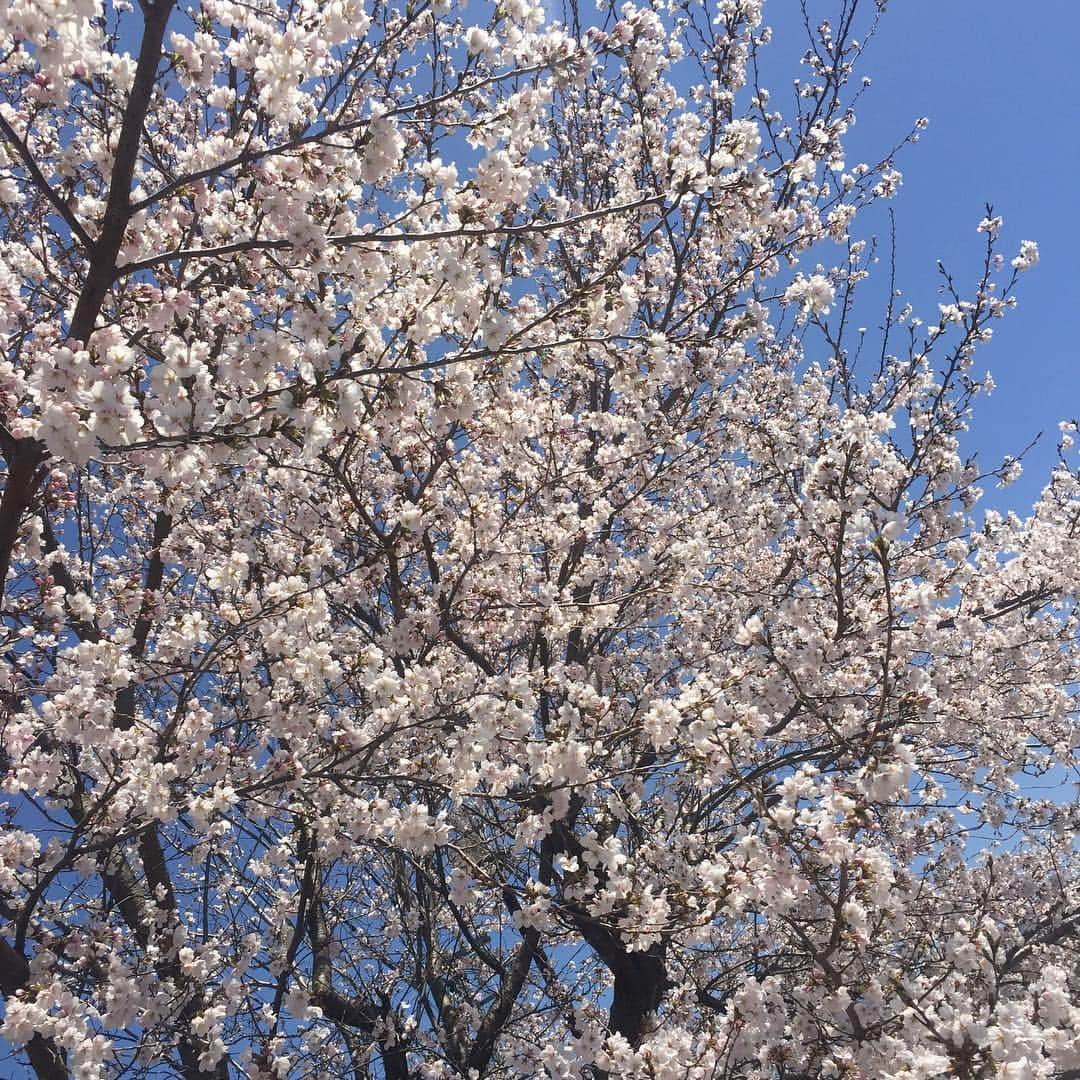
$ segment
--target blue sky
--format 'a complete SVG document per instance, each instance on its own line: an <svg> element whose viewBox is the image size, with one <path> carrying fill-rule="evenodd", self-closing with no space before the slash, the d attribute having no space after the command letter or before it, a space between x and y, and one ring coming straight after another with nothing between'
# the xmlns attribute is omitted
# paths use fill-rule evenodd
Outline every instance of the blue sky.
<svg viewBox="0 0 1080 1080"><path fill-rule="evenodd" d="M936 316L938 258L962 281L974 281L983 247L975 230L987 201L1005 218L1001 251L1011 259L1024 238L1039 242L1041 263L1019 281L1019 307L995 327L994 340L980 352L980 368L990 370L998 387L992 397L980 401L968 445L987 466L1020 449L1042 430L1044 438L1026 459L1023 478L1007 489L987 488L987 505L1022 513L1034 502L1055 459L1058 420L1080 418L1080 265L1080 96L1077 91L1077 53L1080 48L1080 1L1036 0L1018 6L1013 0L892 0L863 62L873 79L850 140L849 163L882 153L921 116L930 117L930 128L898 160L905 184L895 203L898 245L898 285L923 315ZM769 0L765 20L777 30L777 46L786 53L800 21L798 0ZM783 87L773 82L774 102L784 108ZM812 0L812 13L828 7Z"/></svg>

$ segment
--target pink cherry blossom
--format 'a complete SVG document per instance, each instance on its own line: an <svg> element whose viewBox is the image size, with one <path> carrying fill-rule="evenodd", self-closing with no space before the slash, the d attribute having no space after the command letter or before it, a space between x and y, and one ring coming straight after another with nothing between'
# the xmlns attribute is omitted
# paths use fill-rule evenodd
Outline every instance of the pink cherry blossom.
<svg viewBox="0 0 1080 1080"><path fill-rule="evenodd" d="M806 60L791 102L761 82L772 19L791 18L780 0L675 5L634 0L596 14L519 0L496 4L231 1L11 0L0 13L0 451L4 461L0 519L0 762L6 822L0 836L0 1039L39 1080L535 1077L679 1080L1054 1078L1080 1074L1078 807L1063 794L1076 772L1080 545L1075 420L1062 423L1060 460L1028 513L983 511L982 489L1016 479L1020 456L986 467L961 452L989 378L975 358L1039 254L1027 240L1009 265L992 208L977 225L985 270L929 313L892 303L875 332L852 326L876 258L863 211L898 192L900 150L864 163L847 146L879 4L849 0L839 21L811 1Z"/></svg>

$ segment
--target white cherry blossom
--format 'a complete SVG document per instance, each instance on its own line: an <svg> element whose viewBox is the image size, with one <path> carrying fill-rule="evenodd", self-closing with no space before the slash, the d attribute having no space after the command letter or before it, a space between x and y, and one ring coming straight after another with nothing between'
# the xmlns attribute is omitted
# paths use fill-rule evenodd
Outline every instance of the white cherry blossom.
<svg viewBox="0 0 1080 1080"><path fill-rule="evenodd" d="M791 99L761 81L780 0L681 5L632 0L592 13L577 5L196 0L13 0L0 10L0 455L0 784L0 986L6 1068L41 1080L535 1077L691 1080L1063 1078L1080 1071L1076 767L1080 550L1075 420L1062 423L1060 458L1032 509L984 512L982 489L1017 477L1019 456L987 467L964 453L989 378L976 357L1039 251L1025 240L1012 264L998 251L1005 222L989 207L977 227L984 271L923 313L896 301L867 331L853 327L876 258L864 210L897 193L909 147L859 162L848 143L879 3L845 0L843 21L812 0L801 81Z"/></svg>

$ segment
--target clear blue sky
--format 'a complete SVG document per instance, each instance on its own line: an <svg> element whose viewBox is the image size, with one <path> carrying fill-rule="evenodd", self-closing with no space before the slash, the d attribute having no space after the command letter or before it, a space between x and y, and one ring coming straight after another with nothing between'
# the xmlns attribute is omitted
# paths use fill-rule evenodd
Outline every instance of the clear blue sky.
<svg viewBox="0 0 1080 1080"><path fill-rule="evenodd" d="M1080 418L1080 100L1076 77L1080 52L1080 0L1035 0L1019 5L1011 0L891 0L879 31L863 59L874 82L864 99L850 143L849 164L885 152L919 115L930 117L930 128L897 161L906 179L895 203L898 244L898 285L921 313L936 316L938 258L963 282L975 279L983 238L974 231L987 201L1005 218L1001 250L1011 259L1023 238L1038 241L1042 261L1020 280L1018 308L996 326L994 340L980 352L979 367L992 371L998 390L980 404L968 442L985 464L995 464L1006 453L1018 451L1041 430L1044 438L1025 460L1024 477L1007 490L987 489L987 504L1022 513L1036 499L1055 457L1058 420ZM777 47L786 54L800 28L798 0L769 0L765 20L776 29ZM784 88L773 81L776 107L785 108ZM828 7L811 0L812 13Z"/></svg>

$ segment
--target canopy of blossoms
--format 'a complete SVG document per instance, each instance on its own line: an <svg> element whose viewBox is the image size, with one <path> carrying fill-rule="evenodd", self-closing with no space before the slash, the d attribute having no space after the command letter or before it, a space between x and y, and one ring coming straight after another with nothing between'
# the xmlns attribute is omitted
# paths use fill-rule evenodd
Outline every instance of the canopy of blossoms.
<svg viewBox="0 0 1080 1080"><path fill-rule="evenodd" d="M0 769L6 818L0 838L0 957L5 1073L48 1080L534 1077L681 1080L982 1080L1080 1077L1078 810L1063 794L1078 745L1080 482L1068 423L1058 466L1027 517L982 511L981 486L1014 478L1018 463L980 467L961 447L983 379L974 360L1038 250L998 255L1000 218L982 221L983 273L967 287L943 277L943 304L919 316L889 291L874 331L854 329L877 252L857 225L901 184L893 153L863 164L844 152L882 2L809 2L802 82L780 110L759 76L773 19L804 19L796 3L727 0L581 5L361 0L7 0L0 9L0 652Z"/></svg>

